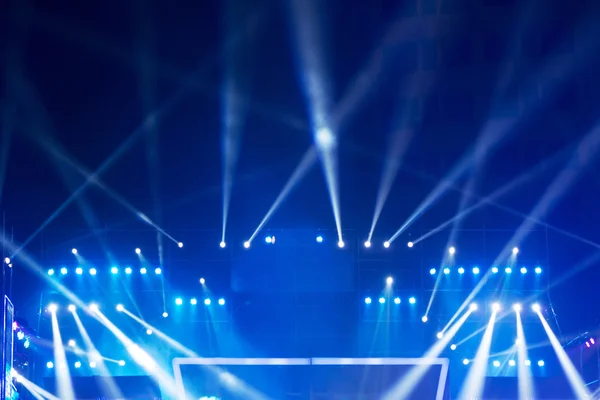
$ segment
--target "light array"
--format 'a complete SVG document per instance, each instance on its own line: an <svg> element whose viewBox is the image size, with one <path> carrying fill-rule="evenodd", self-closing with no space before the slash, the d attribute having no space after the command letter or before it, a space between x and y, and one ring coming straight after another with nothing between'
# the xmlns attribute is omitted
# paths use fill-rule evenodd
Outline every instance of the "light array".
<svg viewBox="0 0 600 400"><path fill-rule="evenodd" d="M389 300L395 304L398 305L402 303L401 298L399 297L395 297L391 299L389 299ZM388 301L388 298L382 296L377 299L378 304L384 304ZM411 306L412 305L416 304L416 297L413 296L408 298L408 302ZM371 297L365 297L364 301L366 305L373 303L373 298Z"/></svg>
<svg viewBox="0 0 600 400"><path fill-rule="evenodd" d="M187 303L193 306L197 305L198 303L198 299L196 298L191 298L187 301L180 297L176 297L174 301L177 306L181 306L185 303ZM210 298L205 298L202 302L204 305L209 306L213 304L213 300ZM216 302L219 306L224 306L226 302L224 298L219 298Z"/></svg>
<svg viewBox="0 0 600 400"><path fill-rule="evenodd" d="M534 274L539 275L543 273L541 266L536 266L530 270L527 266L515 267L511 267L509 266L502 268L495 266L490 268L491 274L497 274L501 272L501 271L505 274L509 275L515 272L517 272L523 275L528 274L531 270ZM461 266L456 268L446 267L441 268L439 271L435 268L431 268L429 271L430 275L434 276L440 273L445 275L449 275L455 272L461 275L465 274L469 269ZM473 266L469 271L474 275L479 275L482 271L479 266Z"/></svg>
<svg viewBox="0 0 600 400"><path fill-rule="evenodd" d="M158 267L154 268L142 267L138 269L128 266L122 269L117 266L112 266L108 271L113 275L125 274L126 275L131 275L135 273L139 273L141 275L145 275L150 273L154 273L156 275L162 275L162 268ZM81 266L80 267L76 267L74 271L75 275L81 275L88 274L92 276L96 276L98 274L98 270L95 268L85 268ZM58 269L51 268L46 271L49 276L65 276L69 275L70 271L67 267L62 267Z"/></svg>
<svg viewBox="0 0 600 400"><path fill-rule="evenodd" d="M504 364L498 360L493 360L491 363L493 367L498 368L499 368ZM518 364L517 363L516 361L511 359L506 362L506 364L510 367L514 367ZM537 367L544 367L545 365L545 361L541 359L536 362ZM466 366L470 364L471 360L465 358L464 360L463 358L462 364ZM532 364L531 360L526 360L522 363L526 366L531 366Z"/></svg>
<svg viewBox="0 0 600 400"><path fill-rule="evenodd" d="M81 361L77 361L73 363L73 367L76 369L80 369L83 365ZM55 365L53 361L48 361L46 364L46 368L49 369L54 369ZM97 363L94 361L90 361L88 365L89 365L89 368L94 369L97 367ZM117 362L114 362L120 366L120 367L124 367L127 363L123 360L121 360ZM66 369L68 365L60 365L56 368L62 369Z"/></svg>

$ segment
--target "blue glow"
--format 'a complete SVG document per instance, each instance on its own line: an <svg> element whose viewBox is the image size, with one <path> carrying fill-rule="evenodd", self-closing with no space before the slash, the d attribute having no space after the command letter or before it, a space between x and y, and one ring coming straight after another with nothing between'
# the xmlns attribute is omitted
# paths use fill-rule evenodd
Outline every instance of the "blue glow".
<svg viewBox="0 0 600 400"><path fill-rule="evenodd" d="M450 274L450 268L446 268L448 267L444 268L443 273L447 275Z"/></svg>
<svg viewBox="0 0 600 400"><path fill-rule="evenodd" d="M542 271L541 267L537 266L535 269L535 273L537 274L541 274L542 272Z"/></svg>
<svg viewBox="0 0 600 400"><path fill-rule="evenodd" d="M132 273L132 269L131 267L127 267L125 270L125 272L128 276L129 275Z"/></svg>
<svg viewBox="0 0 600 400"><path fill-rule="evenodd" d="M53 276L55 273L54 269L49 269L48 271L48 275L51 276Z"/></svg>
<svg viewBox="0 0 600 400"><path fill-rule="evenodd" d="M462 273L463 275L465 271L463 267L461 267L458 269L458 273L462 275Z"/></svg>
<svg viewBox="0 0 600 400"><path fill-rule="evenodd" d="M176 298L175 302L177 306L178 305L182 305L183 304L183 300L180 298Z"/></svg>
<svg viewBox="0 0 600 400"><path fill-rule="evenodd" d="M505 273L507 274L511 274L512 272L512 268L508 267L505 268Z"/></svg>
<svg viewBox="0 0 600 400"><path fill-rule="evenodd" d="M322 243L323 241L323 237L321 236L317 236L316 240L318 244L319 243Z"/></svg>
<svg viewBox="0 0 600 400"><path fill-rule="evenodd" d="M498 268L497 267L493 267L492 270L493 273L495 274L499 272Z"/></svg>
<svg viewBox="0 0 600 400"><path fill-rule="evenodd" d="M416 304L416 298L414 297L410 297L409 299L409 303L412 304Z"/></svg>
<svg viewBox="0 0 600 400"><path fill-rule="evenodd" d="M537 366L543 367L545 364L544 360L539 360L537 364L539 365Z"/></svg>
<svg viewBox="0 0 600 400"><path fill-rule="evenodd" d="M397 298L394 298L394 302L395 304L399 304L401 303L401 299L399 297L395 297Z"/></svg>
<svg viewBox="0 0 600 400"><path fill-rule="evenodd" d="M77 267L76 270L76 274L78 275L82 275L83 273L83 269L81 267Z"/></svg>
<svg viewBox="0 0 600 400"><path fill-rule="evenodd" d="M155 274L157 275L161 275L162 273L162 272L161 268L155 268Z"/></svg>
<svg viewBox="0 0 600 400"><path fill-rule="evenodd" d="M271 244L272 242L272 238L271 236L267 236L265 239L265 241L267 244Z"/></svg>
<svg viewBox="0 0 600 400"><path fill-rule="evenodd" d="M145 275L147 273L147 269L143 267L143 268L140 269L140 273L143 275Z"/></svg>
<svg viewBox="0 0 600 400"><path fill-rule="evenodd" d="M520 271L522 275L523 274L526 274L527 272L527 268L525 267L521 267Z"/></svg>
<svg viewBox="0 0 600 400"><path fill-rule="evenodd" d="M114 274L118 274L119 271L117 267L112 267L111 270L111 274L116 275Z"/></svg>
<svg viewBox="0 0 600 400"><path fill-rule="evenodd" d="M365 299L365 303L367 304L371 304L372 300L370 297L366 297Z"/></svg>
<svg viewBox="0 0 600 400"><path fill-rule="evenodd" d="M62 267L60 271L62 275L66 275L68 272L67 268L63 267Z"/></svg>
<svg viewBox="0 0 600 400"><path fill-rule="evenodd" d="M197 299L193 298L190 300L190 304L193 305L197 305Z"/></svg>
<svg viewBox="0 0 600 400"><path fill-rule="evenodd" d="M207 297L204 301L204 304L208 306L211 304L211 300L208 298Z"/></svg>
<svg viewBox="0 0 600 400"><path fill-rule="evenodd" d="M95 276L97 274L97 270L95 268L91 268L89 271L90 275Z"/></svg>
<svg viewBox="0 0 600 400"><path fill-rule="evenodd" d="M478 273L479 275L480 271L479 267L476 266L476 268L475 266L472 270L473 274L477 275Z"/></svg>
<svg viewBox="0 0 600 400"><path fill-rule="evenodd" d="M218 300L218 304L222 306L225 305L225 299L221 298Z"/></svg>
<svg viewBox="0 0 600 400"><path fill-rule="evenodd" d="M386 300L384 297L380 297L379 299L379 303L381 304L385 304Z"/></svg>
<svg viewBox="0 0 600 400"><path fill-rule="evenodd" d="M436 273L437 272L435 268L431 268L429 272L431 275L435 275Z"/></svg>

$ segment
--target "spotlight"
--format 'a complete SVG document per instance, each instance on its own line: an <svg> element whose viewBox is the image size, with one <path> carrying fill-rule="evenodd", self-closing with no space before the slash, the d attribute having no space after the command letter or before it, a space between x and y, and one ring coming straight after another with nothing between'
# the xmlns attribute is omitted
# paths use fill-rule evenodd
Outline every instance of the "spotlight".
<svg viewBox="0 0 600 400"><path fill-rule="evenodd" d="M458 273L462 275L462 273L463 275L465 271L463 267L459 267L458 272Z"/></svg>
<svg viewBox="0 0 600 400"><path fill-rule="evenodd" d="M539 367L543 367L545 364L544 360L539 360L537 364L538 364Z"/></svg>
<svg viewBox="0 0 600 400"><path fill-rule="evenodd" d="M200 284L204 285L205 283L205 279L204 278L200 278L199 283L200 281Z"/></svg>
<svg viewBox="0 0 600 400"><path fill-rule="evenodd" d="M513 305L513 308L515 312L519 312L523 309L522 308L521 304L517 303Z"/></svg>
<svg viewBox="0 0 600 400"><path fill-rule="evenodd" d="M136 248L135 251L136 254L139 255L141 254L141 250L140 248Z"/></svg>
<svg viewBox="0 0 600 400"><path fill-rule="evenodd" d="M246 249L250 248L250 241L245 241L243 245L245 249L246 247Z"/></svg>
<svg viewBox="0 0 600 400"><path fill-rule="evenodd" d="M78 253L77 249L75 248L74 248L71 250L72 254L77 255Z"/></svg>
<svg viewBox="0 0 600 400"><path fill-rule="evenodd" d="M469 364L469 360L467 359L463 359L463 365L468 365Z"/></svg>
<svg viewBox="0 0 600 400"><path fill-rule="evenodd" d="M91 268L89 271L90 275L95 276L97 274L97 270L95 268Z"/></svg>
<svg viewBox="0 0 600 400"><path fill-rule="evenodd" d="M321 236L317 236L316 239L317 243L322 243L323 241L323 237Z"/></svg>
<svg viewBox="0 0 600 400"><path fill-rule="evenodd" d="M273 237L269 236L268 235L265 239L265 242L268 244L272 244L273 242Z"/></svg>
<svg viewBox="0 0 600 400"><path fill-rule="evenodd" d="M76 344L75 340L71 339L68 342L68 346L71 347L75 347L76 345Z"/></svg>
<svg viewBox="0 0 600 400"><path fill-rule="evenodd" d="M122 367L126 365L126 364L124 360L120 360L118 363L118 365Z"/></svg>
<svg viewBox="0 0 600 400"><path fill-rule="evenodd" d="M530 366L531 365L531 361L529 360L525 360L524 364L527 366Z"/></svg>
<svg viewBox="0 0 600 400"><path fill-rule="evenodd" d="M479 267L474 267L472 270L473 274L476 275L480 273L480 271Z"/></svg>
<svg viewBox="0 0 600 400"><path fill-rule="evenodd" d="M155 268L154 273L155 271L155 275L161 275L162 273L162 269L160 267L156 267L158 268Z"/></svg>
<svg viewBox="0 0 600 400"><path fill-rule="evenodd" d="M450 246L452 247L449 247L448 251L450 255L454 255L456 252L456 250L454 246Z"/></svg>
<svg viewBox="0 0 600 400"><path fill-rule="evenodd" d="M589 342L587 341L586 340L585 344L587 348L590 348L591 346Z"/></svg>
<svg viewBox="0 0 600 400"><path fill-rule="evenodd" d="M53 276L55 273L54 269L49 269L47 272L49 276Z"/></svg>
<svg viewBox="0 0 600 400"><path fill-rule="evenodd" d="M89 367L93 369L96 368L97 365L95 361L90 361L89 363Z"/></svg>
<svg viewBox="0 0 600 400"><path fill-rule="evenodd" d="M410 297L409 299L409 303L414 305L416 302L416 298L414 297Z"/></svg>
<svg viewBox="0 0 600 400"><path fill-rule="evenodd" d="M153 333L153 332L149 327L146 331L147 336L148 335L152 335Z"/></svg>
<svg viewBox="0 0 600 400"><path fill-rule="evenodd" d="M478 307L477 303L471 303L469 307L471 311L475 311L479 308Z"/></svg>
<svg viewBox="0 0 600 400"><path fill-rule="evenodd" d="M341 240L339 241L338 242L338 246L339 248L343 248L345 245L345 243Z"/></svg>
<svg viewBox="0 0 600 400"><path fill-rule="evenodd" d="M204 300L204 304L208 306L211 304L211 299L207 298Z"/></svg>
<svg viewBox="0 0 600 400"><path fill-rule="evenodd" d="M508 267L505 268L505 273L507 274L511 274L512 272L512 268Z"/></svg>
<svg viewBox="0 0 600 400"><path fill-rule="evenodd" d="M513 360L509 360L508 363L510 367L514 367L516 364L517 363Z"/></svg>
<svg viewBox="0 0 600 400"><path fill-rule="evenodd" d="M384 248L388 248L390 247L390 243L389 241L385 241L383 244Z"/></svg>
<svg viewBox="0 0 600 400"><path fill-rule="evenodd" d="M118 304L116 307L116 310L120 312L124 311L124 306L122 304Z"/></svg>
<svg viewBox="0 0 600 400"><path fill-rule="evenodd" d="M50 304L48 307L48 311L52 313L53 313L57 312L58 308L59 307L55 304Z"/></svg>
<svg viewBox="0 0 600 400"><path fill-rule="evenodd" d="M182 306L183 302L182 298L176 298L175 301L176 305L180 306L181 304Z"/></svg>
<svg viewBox="0 0 600 400"><path fill-rule="evenodd" d="M515 246L512 250L512 254L515 255L517 255L519 253L519 249L516 247Z"/></svg>
<svg viewBox="0 0 600 400"><path fill-rule="evenodd" d="M68 306L68 310L71 312L75 312L76 310L76 309L75 305L72 304Z"/></svg>
<svg viewBox="0 0 600 400"><path fill-rule="evenodd" d="M431 276L432 275L435 275L437 271L436 270L435 268L431 268L429 272Z"/></svg>
<svg viewBox="0 0 600 400"><path fill-rule="evenodd" d="M443 273L447 275L450 274L450 268L447 268L447 267L443 269Z"/></svg>
<svg viewBox="0 0 600 400"><path fill-rule="evenodd" d="M443 337L443 332L438 332L436 335L436 336L438 339L442 339Z"/></svg>
<svg viewBox="0 0 600 400"><path fill-rule="evenodd" d="M117 267L112 267L111 270L111 274L116 275L114 274L118 274L119 271Z"/></svg>
<svg viewBox="0 0 600 400"><path fill-rule="evenodd" d="M226 247L226 243L225 241L221 241L219 244L220 248L224 248Z"/></svg>
<svg viewBox="0 0 600 400"><path fill-rule="evenodd" d="M428 321L428 317L426 315L421 318L421 319L423 323L426 323Z"/></svg>
<svg viewBox="0 0 600 400"><path fill-rule="evenodd" d="M221 306L225 305L225 299L221 298L218 300L218 304Z"/></svg>
<svg viewBox="0 0 600 400"><path fill-rule="evenodd" d="M395 304L399 304L401 303L401 299L399 297L395 297L397 298L394 298L394 302Z"/></svg>
<svg viewBox="0 0 600 400"><path fill-rule="evenodd" d="M364 301L365 301L365 304L371 304L372 300L370 297L366 297Z"/></svg>
<svg viewBox="0 0 600 400"><path fill-rule="evenodd" d="M537 274L541 274L542 272L541 266L540 268L539 266L535 268L535 273Z"/></svg>
<svg viewBox="0 0 600 400"><path fill-rule="evenodd" d="M364 244L365 248L370 248L371 246L371 242L369 241L365 241Z"/></svg>
<svg viewBox="0 0 600 400"><path fill-rule="evenodd" d="M392 285L394 281L393 278L394 277L389 276L391 277L387 277L386 280L386 284L388 285Z"/></svg>
<svg viewBox="0 0 600 400"><path fill-rule="evenodd" d="M525 267L521 267L520 269L520 273L522 274L526 274L527 272L527 268Z"/></svg>
<svg viewBox="0 0 600 400"><path fill-rule="evenodd" d="M163 318L167 318L169 315L165 310L162 314Z"/></svg>
<svg viewBox="0 0 600 400"><path fill-rule="evenodd" d="M125 272L127 275L131 275L132 273L132 269L131 267L127 267L125 270Z"/></svg>
<svg viewBox="0 0 600 400"><path fill-rule="evenodd" d="M11 263L11 261L9 257L6 257L4 260L5 264L7 264L7 265Z"/></svg>
<svg viewBox="0 0 600 400"><path fill-rule="evenodd" d="M81 367L81 362L78 361L74 363L74 367L77 369Z"/></svg>
<svg viewBox="0 0 600 400"><path fill-rule="evenodd" d="M594 338L590 338L590 343L593 345L596 343Z"/></svg>
<svg viewBox="0 0 600 400"><path fill-rule="evenodd" d="M414 244L412 241L409 241L407 244L408 247L411 248L415 245Z"/></svg>
<svg viewBox="0 0 600 400"><path fill-rule="evenodd" d="M140 274L145 275L147 274L147 269L145 267L141 267L143 268L140 268Z"/></svg>
<svg viewBox="0 0 600 400"><path fill-rule="evenodd" d="M493 366L497 368L500 367L501 364L500 363L498 360L494 360L496 361L493 361Z"/></svg>
<svg viewBox="0 0 600 400"><path fill-rule="evenodd" d="M179 248L183 248L184 245L183 242L178 242L178 246Z"/></svg>
<svg viewBox="0 0 600 400"><path fill-rule="evenodd" d="M76 272L77 275L82 275L83 273L83 269L81 267L77 267L75 272Z"/></svg>
<svg viewBox="0 0 600 400"><path fill-rule="evenodd" d="M495 312L497 312L501 310L501 306L498 302L492 304L492 310Z"/></svg>
<svg viewBox="0 0 600 400"><path fill-rule="evenodd" d="M92 312L98 312L99 310L99 308L97 304L93 303L89 305L89 311Z"/></svg>
<svg viewBox="0 0 600 400"><path fill-rule="evenodd" d="M386 300L384 297L380 297L378 301L379 301L380 304L385 304Z"/></svg>
<svg viewBox="0 0 600 400"><path fill-rule="evenodd" d="M492 273L497 274L499 271L500 270L496 267L493 267L492 269Z"/></svg>
<svg viewBox="0 0 600 400"><path fill-rule="evenodd" d="M193 305L197 305L197 299L193 298L190 300L190 304Z"/></svg>
<svg viewBox="0 0 600 400"><path fill-rule="evenodd" d="M450 348L452 351L456 350L457 346L456 344L452 344L450 347Z"/></svg>
<svg viewBox="0 0 600 400"><path fill-rule="evenodd" d="M60 271L62 275L66 275L68 272L67 268L66 267L62 267L60 270Z"/></svg>
<svg viewBox="0 0 600 400"><path fill-rule="evenodd" d="M25 337L25 333L22 331L18 331L17 334L17 340L19 340L19 341L24 339ZM588 346L589 348L589 344L588 342Z"/></svg>
<svg viewBox="0 0 600 400"><path fill-rule="evenodd" d="M54 367L54 366L53 362L49 361L46 363L46 367L49 369L55 368Z"/></svg>
<svg viewBox="0 0 600 400"><path fill-rule="evenodd" d="M532 308L533 311L536 312L536 313L541 311L541 305L540 307L539 303L534 303L531 308Z"/></svg>

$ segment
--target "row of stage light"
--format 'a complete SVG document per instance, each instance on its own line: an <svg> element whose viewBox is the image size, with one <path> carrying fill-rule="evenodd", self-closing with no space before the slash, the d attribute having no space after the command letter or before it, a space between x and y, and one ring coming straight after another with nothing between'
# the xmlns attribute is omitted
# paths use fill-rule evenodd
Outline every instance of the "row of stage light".
<svg viewBox="0 0 600 400"><path fill-rule="evenodd" d="M97 275L98 271L96 268L90 268L86 270L82 267L78 267L74 269L76 275L82 275L86 273L93 276ZM69 274L69 269L66 267L62 267L58 270L52 269L48 269L47 274L50 276L58 275L65 276ZM116 266L112 266L110 269L110 273L113 275L117 275L121 272L120 268ZM143 267L138 270L141 275L146 275L151 271L147 267ZM127 267L122 270L127 275L132 275L134 271L133 267ZM162 275L162 269L158 267L153 269L154 275Z"/></svg>
<svg viewBox="0 0 600 400"><path fill-rule="evenodd" d="M519 268L507 267L504 268L504 274L512 274L516 269L523 275L528 274L529 270L525 265ZM445 275L449 275L454 269L449 267L445 267L439 271L444 274ZM481 268L475 265L471 270L472 274L477 275L481 273ZM542 268L538 266L533 268L533 272L537 275L542 274ZM458 267L456 270L460 276L461 275L465 274L466 270L464 267ZM500 272L500 268L495 266L490 269L493 274L496 274ZM431 268L429 271L430 275L435 275L439 272L436 268Z"/></svg>

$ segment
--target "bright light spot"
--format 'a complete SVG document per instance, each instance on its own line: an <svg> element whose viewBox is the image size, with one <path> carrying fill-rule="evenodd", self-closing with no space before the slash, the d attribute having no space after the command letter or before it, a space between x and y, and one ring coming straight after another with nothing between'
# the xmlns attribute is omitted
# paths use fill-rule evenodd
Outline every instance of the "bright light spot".
<svg viewBox="0 0 600 400"><path fill-rule="evenodd" d="M411 248L415 245L414 244L412 241L409 241L407 244L408 247Z"/></svg>
<svg viewBox="0 0 600 400"><path fill-rule="evenodd" d="M144 275L147 274L147 269L143 267L140 269L140 274Z"/></svg>
<svg viewBox="0 0 600 400"><path fill-rule="evenodd" d="M323 241L323 237L321 236L317 236L316 239L317 243L322 243Z"/></svg>
<svg viewBox="0 0 600 400"><path fill-rule="evenodd" d="M494 360L496 361L493 361L493 366L496 367L500 367L501 364L500 363L498 360Z"/></svg>
<svg viewBox="0 0 600 400"><path fill-rule="evenodd" d="M450 268L444 268L443 271L443 273L447 275L450 274Z"/></svg>
<svg viewBox="0 0 600 400"><path fill-rule="evenodd" d="M397 298L394 298L394 302L395 304L399 304L401 303L401 299L399 297L395 297Z"/></svg>
<svg viewBox="0 0 600 400"><path fill-rule="evenodd" d="M49 361L46 363L46 367L49 369L52 369L54 366L53 362Z"/></svg>
<svg viewBox="0 0 600 400"><path fill-rule="evenodd" d="M472 311L476 311L478 309L478 305L475 303L471 303L469 307L470 310Z"/></svg>
<svg viewBox="0 0 600 400"><path fill-rule="evenodd" d="M521 267L520 270L521 274L526 274L527 272L527 268L525 267Z"/></svg>
<svg viewBox="0 0 600 400"><path fill-rule="evenodd" d="M116 307L116 310L120 312L124 311L124 306L122 304L118 304Z"/></svg>
<svg viewBox="0 0 600 400"><path fill-rule="evenodd" d="M48 311L52 313L53 313L57 312L58 308L59 307L55 304L50 304L48 307Z"/></svg>
<svg viewBox="0 0 600 400"><path fill-rule="evenodd" d="M89 364L89 367L93 369L94 367L95 369L97 365L95 361L91 361Z"/></svg>
<svg viewBox="0 0 600 400"><path fill-rule="evenodd" d="M515 246L512 250L512 254L515 255L517 255L519 253L519 249L516 247Z"/></svg>
<svg viewBox="0 0 600 400"><path fill-rule="evenodd" d="M79 253L78 252L76 248L74 248L70 251L73 252L71 253L75 255Z"/></svg>
<svg viewBox="0 0 600 400"><path fill-rule="evenodd" d="M219 244L220 248L224 248L226 247L226 243L225 241L221 241Z"/></svg>
<svg viewBox="0 0 600 400"><path fill-rule="evenodd" d="M93 303L89 305L89 311L94 312L98 312L99 310L99 308L97 304Z"/></svg>
<svg viewBox="0 0 600 400"><path fill-rule="evenodd" d="M18 333L17 331L17 339L19 340L23 340L25 337L25 333L23 331L19 331Z"/></svg>
<svg viewBox="0 0 600 400"><path fill-rule="evenodd" d="M81 366L81 362L78 361L74 363L74 367L76 368L80 368Z"/></svg>
<svg viewBox="0 0 600 400"><path fill-rule="evenodd" d="M541 305L540 307L539 303L534 303L532 306L532 310L535 312L540 312L541 310Z"/></svg>
<svg viewBox="0 0 600 400"><path fill-rule="evenodd" d="M80 267L76 268L76 271L75 271L77 275L82 275L83 273L83 269Z"/></svg>
<svg viewBox="0 0 600 400"><path fill-rule="evenodd" d="M183 248L184 245L183 242L179 242L178 245L179 248Z"/></svg>
<svg viewBox="0 0 600 400"><path fill-rule="evenodd" d="M163 318L167 318L169 315L166 311L162 313Z"/></svg>
<svg viewBox="0 0 600 400"><path fill-rule="evenodd" d="M76 345L76 343L74 339L70 339L68 342L68 346L71 347L75 347Z"/></svg>
<svg viewBox="0 0 600 400"><path fill-rule="evenodd" d="M501 306L498 302L492 304L492 310L495 312L497 312L501 310Z"/></svg>
<svg viewBox="0 0 600 400"><path fill-rule="evenodd" d="M153 333L153 332L149 327L146 331L147 336L148 335L152 335Z"/></svg>
<svg viewBox="0 0 600 400"><path fill-rule="evenodd" d="M246 249L250 248L250 243L249 241L245 241L243 245L245 249L246 247Z"/></svg>
<svg viewBox="0 0 600 400"><path fill-rule="evenodd" d="M325 128L321 128L316 132L315 139L319 148L323 150L329 150L335 143L335 139L333 134L330 129Z"/></svg>
<svg viewBox="0 0 600 400"><path fill-rule="evenodd" d="M478 274L480 273L480 269L478 267L474 267L472 270L473 274L477 275Z"/></svg>
<svg viewBox="0 0 600 400"><path fill-rule="evenodd" d="M208 306L211 304L211 299L207 298L204 300L204 304Z"/></svg>
<svg viewBox="0 0 600 400"><path fill-rule="evenodd" d="M442 339L443 337L443 332L438 332L436 335L436 336L438 339Z"/></svg>
<svg viewBox="0 0 600 400"><path fill-rule="evenodd" d="M450 246L452 247L449 247L448 251L450 255L454 255L456 252L456 250L454 246Z"/></svg>
<svg viewBox="0 0 600 400"><path fill-rule="evenodd" d="M68 310L71 312L75 312L76 310L76 309L75 305L72 304L68 306Z"/></svg>
<svg viewBox="0 0 600 400"><path fill-rule="evenodd" d="M156 269L155 267L154 273L155 271L155 275L161 275L162 273L162 269L158 267Z"/></svg>
<svg viewBox="0 0 600 400"><path fill-rule="evenodd" d="M416 298L414 297L410 297L409 299L409 303L411 304L415 304L416 302Z"/></svg>
<svg viewBox="0 0 600 400"><path fill-rule="evenodd" d="M423 323L426 323L428 321L428 317L426 315L421 318L421 319Z"/></svg>
<svg viewBox="0 0 600 400"><path fill-rule="evenodd" d="M517 363L513 360L509 360L508 362L509 366L514 367L516 364Z"/></svg>
<svg viewBox="0 0 600 400"><path fill-rule="evenodd" d="M452 344L450 347L450 348L452 351L456 350L457 346L456 344Z"/></svg>
<svg viewBox="0 0 600 400"><path fill-rule="evenodd" d="M190 304L193 305L197 305L197 299L193 298L190 300Z"/></svg>
<svg viewBox="0 0 600 400"><path fill-rule="evenodd" d="M47 273L48 273L49 276L53 276L55 273L54 269L49 269Z"/></svg>
<svg viewBox="0 0 600 400"><path fill-rule="evenodd" d="M366 248L370 248L371 247L371 243L370 241L366 241L365 240L364 245Z"/></svg>
<svg viewBox="0 0 600 400"><path fill-rule="evenodd" d="M91 268L89 271L90 275L95 276L97 274L97 270L95 268Z"/></svg>
<svg viewBox="0 0 600 400"><path fill-rule="evenodd" d="M529 360L525 360L525 362L524 362L526 366L530 366L531 365L531 361Z"/></svg>
<svg viewBox="0 0 600 400"><path fill-rule="evenodd" d="M590 342L593 346L595 343L595 339L594 338L590 338Z"/></svg>
<svg viewBox="0 0 600 400"><path fill-rule="evenodd" d="M141 253L141 249L140 248L136 248L135 251L136 254L140 255Z"/></svg>
<svg viewBox="0 0 600 400"><path fill-rule="evenodd" d="M499 272L499 269L497 267L493 267L492 270L493 273L495 274Z"/></svg>
<svg viewBox="0 0 600 400"><path fill-rule="evenodd" d="M544 360L539 360L537 364L539 365L537 366L543 367L545 364Z"/></svg>
<svg viewBox="0 0 600 400"><path fill-rule="evenodd" d="M505 273L507 274L511 274L512 272L512 268L508 267L505 268Z"/></svg>
<svg viewBox="0 0 600 400"><path fill-rule="evenodd" d="M117 267L112 267L111 270L111 274L116 275L114 274L118 274L119 271Z"/></svg>
<svg viewBox="0 0 600 400"><path fill-rule="evenodd" d="M535 273L537 274L541 274L542 272L541 266L540 268L539 266L535 268Z"/></svg>
<svg viewBox="0 0 600 400"><path fill-rule="evenodd" d="M469 360L467 359L463 359L463 365L468 365L469 364Z"/></svg>
<svg viewBox="0 0 600 400"><path fill-rule="evenodd" d="M128 276L129 275L132 273L132 269L131 267L127 267L125 270L125 272Z"/></svg>
<svg viewBox="0 0 600 400"><path fill-rule="evenodd" d="M394 281L393 277L389 276L391 277L387 277L386 280L386 284L388 285L392 285Z"/></svg>
<svg viewBox="0 0 600 400"><path fill-rule="evenodd" d="M271 236L267 236L265 239L265 242L268 244L272 244L273 242L272 238Z"/></svg>
<svg viewBox="0 0 600 400"><path fill-rule="evenodd" d="M7 256L4 260L4 261L6 264L10 264L11 262L10 258L8 257Z"/></svg>
<svg viewBox="0 0 600 400"><path fill-rule="evenodd" d="M379 301L380 304L384 304L386 301L387 300L383 297L381 297L380 296Z"/></svg>
<svg viewBox="0 0 600 400"><path fill-rule="evenodd" d="M519 312L523 309L522 308L521 304L517 303L513 305L513 308L515 312Z"/></svg>
<svg viewBox="0 0 600 400"><path fill-rule="evenodd" d="M460 274L464 274L465 271L463 267L459 267L458 272Z"/></svg>
<svg viewBox="0 0 600 400"><path fill-rule="evenodd" d="M431 268L429 272L430 272L430 275L435 275L436 273L437 272L435 268Z"/></svg>
<svg viewBox="0 0 600 400"><path fill-rule="evenodd" d="M385 241L383 244L384 248L388 248L390 247L390 243L389 241Z"/></svg>
<svg viewBox="0 0 600 400"><path fill-rule="evenodd" d="M221 306L225 305L225 299L221 298L218 300L218 304Z"/></svg>
<svg viewBox="0 0 600 400"><path fill-rule="evenodd" d="M67 268L63 267L62 267L60 271L62 275L66 275L68 272Z"/></svg>
<svg viewBox="0 0 600 400"><path fill-rule="evenodd" d="M177 306L178 305L182 305L183 303L183 302L182 298L176 298L175 302Z"/></svg>
<svg viewBox="0 0 600 400"><path fill-rule="evenodd" d="M126 364L124 360L121 360L117 363L120 364L118 365L122 367L126 365L124 364Z"/></svg>
<svg viewBox="0 0 600 400"><path fill-rule="evenodd" d="M370 297L366 297L365 299L365 303L367 304L371 304L372 300Z"/></svg>
<svg viewBox="0 0 600 400"><path fill-rule="evenodd" d="M205 283L205 279L204 278L200 278L199 283L200 281L200 284L204 285Z"/></svg>
<svg viewBox="0 0 600 400"><path fill-rule="evenodd" d="M343 248L345 245L345 243L341 240L339 241L338 242L338 246L339 248Z"/></svg>

